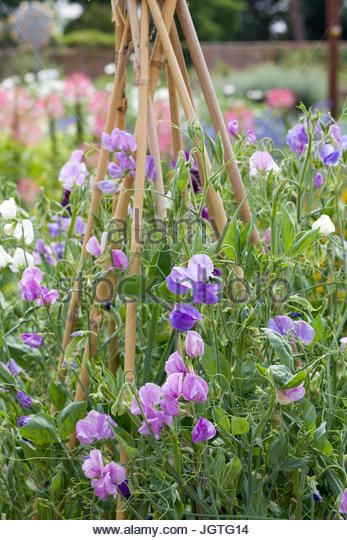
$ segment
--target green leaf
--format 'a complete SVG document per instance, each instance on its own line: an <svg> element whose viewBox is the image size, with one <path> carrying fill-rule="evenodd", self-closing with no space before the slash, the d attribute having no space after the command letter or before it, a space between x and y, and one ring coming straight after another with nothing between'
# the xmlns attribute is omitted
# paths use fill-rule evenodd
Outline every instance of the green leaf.
<svg viewBox="0 0 347 540"><path fill-rule="evenodd" d="M223 240L223 242L221 247L221 251L223 251L230 261L236 262L238 258L239 252L239 243L240 233L237 221L238 220L234 219L230 221L230 222Z"/></svg>
<svg viewBox="0 0 347 540"><path fill-rule="evenodd" d="M326 436L326 421L324 421L317 429L314 434L315 448L317 449L324 454L327 455L331 454L333 452L333 448Z"/></svg>
<svg viewBox="0 0 347 540"><path fill-rule="evenodd" d="M205 345L205 350L204 355L201 359L201 363L204 370L206 374L208 379L210 380L220 373L229 381L230 381L231 377L231 370L226 358L220 351L219 356L220 372L218 370L218 364L216 350L209 345Z"/></svg>
<svg viewBox="0 0 347 540"><path fill-rule="evenodd" d="M34 444L40 446L46 446L56 441L57 436L54 424L52 419L48 416L41 414L33 416L29 422L25 426L21 427L19 431L21 436L22 437L30 441Z"/></svg>
<svg viewBox="0 0 347 540"><path fill-rule="evenodd" d="M63 384L59 381L51 381L49 385L49 396L52 402L58 410L61 410L64 406L66 402L67 396L65 392Z"/></svg>
<svg viewBox="0 0 347 540"><path fill-rule="evenodd" d="M287 384L288 384L292 377L292 373L291 372L287 367L288 366L280 365L273 365L268 368L268 372L272 375L272 377L276 384L283 388L285 388Z"/></svg>
<svg viewBox="0 0 347 540"><path fill-rule="evenodd" d="M293 219L289 213L286 208L283 209L282 226L282 233L284 252L288 254L293 243L295 232L295 227Z"/></svg>
<svg viewBox="0 0 347 540"><path fill-rule="evenodd" d="M242 469L242 465L240 459L235 455L230 462L226 464L223 468L223 473L221 485L222 490L232 489L234 486L236 478L238 477Z"/></svg>
<svg viewBox="0 0 347 540"><path fill-rule="evenodd" d="M233 417L232 420L231 426L232 434L235 435L240 435L248 433L250 429L250 425L247 419L239 417Z"/></svg>
<svg viewBox="0 0 347 540"><path fill-rule="evenodd" d="M223 430L227 432L230 432L230 426L231 428L230 420L224 409L220 408L221 407L216 407L214 410L217 425Z"/></svg>
<svg viewBox="0 0 347 540"><path fill-rule="evenodd" d="M291 348L285 339L281 335L274 331L268 328L264 328L262 329L269 340L271 345L279 357L281 361L283 361L289 369L293 370L294 365Z"/></svg>
<svg viewBox="0 0 347 540"><path fill-rule="evenodd" d="M64 440L75 431L77 421L85 417L87 408L87 404L84 400L80 402L73 402L69 404L63 409L59 415L58 422L58 432L60 437Z"/></svg>
<svg viewBox="0 0 347 540"><path fill-rule="evenodd" d="M303 234L301 232L295 240L289 252L290 257L295 257L302 253L302 252L306 250L315 242L319 235L319 231L315 230L311 230Z"/></svg>
<svg viewBox="0 0 347 540"><path fill-rule="evenodd" d="M3 366L0 362L0 380L1 380L9 384L15 385L15 380L13 376L5 369L4 364Z"/></svg>

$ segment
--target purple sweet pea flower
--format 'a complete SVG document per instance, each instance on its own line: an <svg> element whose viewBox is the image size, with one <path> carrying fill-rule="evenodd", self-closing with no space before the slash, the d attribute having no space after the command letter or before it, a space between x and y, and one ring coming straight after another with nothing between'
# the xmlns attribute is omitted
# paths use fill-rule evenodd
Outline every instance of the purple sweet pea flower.
<svg viewBox="0 0 347 540"><path fill-rule="evenodd" d="M118 151L130 153L134 152L137 148L136 140L133 135L129 133L118 128L115 128L110 135L104 132L102 134L102 146L107 150L111 152L118 152Z"/></svg>
<svg viewBox="0 0 347 540"><path fill-rule="evenodd" d="M92 487L94 488L94 492L96 496L102 500L104 500L109 496L115 495L117 493L117 489L116 485L112 482L111 475L107 473L98 478L94 478L91 483Z"/></svg>
<svg viewBox="0 0 347 540"><path fill-rule="evenodd" d="M186 354L192 358L195 358L203 356L205 349L204 342L199 333L195 331L188 331L185 342Z"/></svg>
<svg viewBox="0 0 347 540"><path fill-rule="evenodd" d="M148 155L146 158L146 164L145 175L147 179L153 182L156 180L157 176L157 170L154 158L152 156Z"/></svg>
<svg viewBox="0 0 347 540"><path fill-rule="evenodd" d="M31 416L27 415L28 416L21 416L17 418L17 423L18 427L22 427L24 426L31 421Z"/></svg>
<svg viewBox="0 0 347 540"><path fill-rule="evenodd" d="M104 193L107 194L113 194L118 192L119 190L119 186L115 181L111 180L102 180L104 181L99 181L97 184L98 189Z"/></svg>
<svg viewBox="0 0 347 540"><path fill-rule="evenodd" d="M159 386L153 383L147 383L139 389L139 399L143 410L146 411L146 409L158 404L160 401L161 390ZM130 409L133 414L137 415L141 414L141 410L136 399L134 398Z"/></svg>
<svg viewBox="0 0 347 540"><path fill-rule="evenodd" d="M255 131L252 129L247 129L246 136L247 141L251 144L253 144L257 141L257 137Z"/></svg>
<svg viewBox="0 0 347 540"><path fill-rule="evenodd" d="M232 120L228 122L227 126L229 134L233 137L234 137L238 134L239 130L239 122L236 120Z"/></svg>
<svg viewBox="0 0 347 540"><path fill-rule="evenodd" d="M199 254L195 255L189 260L187 270L190 277L196 282L201 281L206 281L213 275L214 267L213 263L209 256L205 254Z"/></svg>
<svg viewBox="0 0 347 540"><path fill-rule="evenodd" d="M87 243L86 246L86 251L92 255L96 257L100 256L105 250L106 246L107 238L107 232L103 232L102 234L100 244L99 242L95 236L91 237Z"/></svg>
<svg viewBox="0 0 347 540"><path fill-rule="evenodd" d="M108 171L111 176L116 179L120 179L128 174L134 177L136 170L136 163L134 158L124 153L119 152L114 155L118 163L111 162L108 167Z"/></svg>
<svg viewBox="0 0 347 540"><path fill-rule="evenodd" d="M200 417L197 423L194 427L192 433L192 442L195 444L212 439L216 434L216 429L214 425L210 421L203 417Z"/></svg>
<svg viewBox="0 0 347 540"><path fill-rule="evenodd" d="M32 398L21 390L19 390L18 392L17 390L16 396L20 404L23 408L29 408L32 406L33 402Z"/></svg>
<svg viewBox="0 0 347 540"><path fill-rule="evenodd" d="M339 512L342 513L347 514L347 488L343 491L342 498L339 507Z"/></svg>
<svg viewBox="0 0 347 540"><path fill-rule="evenodd" d="M78 421L76 425L76 436L80 443L81 444L92 444L96 440L104 440L113 438L114 436L113 426L117 425L110 416L105 414L100 413L92 409L85 418Z"/></svg>
<svg viewBox="0 0 347 540"><path fill-rule="evenodd" d="M292 328L294 323L288 316L282 315L284 316L277 316L273 318L271 318L268 322L268 328L275 331L281 335L283 336L287 334Z"/></svg>
<svg viewBox="0 0 347 540"><path fill-rule="evenodd" d="M220 296L221 286L220 282L216 283L212 283L196 282L193 288L193 302L197 304L206 304L210 305L214 304L219 303L220 299L219 294Z"/></svg>
<svg viewBox="0 0 347 540"><path fill-rule="evenodd" d="M183 267L174 266L171 271L171 273L167 276L166 281L167 286L170 291L175 294L178 295L186 294L188 292L192 289L193 281L189 274L187 269Z"/></svg>
<svg viewBox="0 0 347 540"><path fill-rule="evenodd" d="M165 425L170 426L172 425L172 416L165 413L165 412L148 407L146 410L146 421L144 421L138 431L141 435L148 435L153 434L156 439L159 439L161 431Z"/></svg>
<svg viewBox="0 0 347 540"><path fill-rule="evenodd" d="M131 497L131 493L129 488L128 485L128 480L127 480L122 483L118 485L118 489L124 498L128 499Z"/></svg>
<svg viewBox="0 0 347 540"><path fill-rule="evenodd" d="M52 238L56 238L58 236L63 232L67 232L70 226L71 220L72 219L67 217L53 216L53 222L49 223L48 226L49 231L52 237Z"/></svg>
<svg viewBox="0 0 347 540"><path fill-rule="evenodd" d="M74 226L74 230L75 234L82 235L84 234L85 230L85 224L83 218L77 215Z"/></svg>
<svg viewBox="0 0 347 540"><path fill-rule="evenodd" d="M41 286L40 284L43 278L42 272L35 266L32 266L25 269L22 276L21 280L19 284L20 286L21 298L27 301L33 301L39 298L41 293Z"/></svg>
<svg viewBox="0 0 347 540"><path fill-rule="evenodd" d="M60 260L63 258L64 254L65 246L65 242L61 242L57 243L54 243L53 246L54 251L57 258Z"/></svg>
<svg viewBox="0 0 347 540"><path fill-rule="evenodd" d="M114 266L119 269L124 270L128 267L128 260L127 256L123 251L118 249L114 249L113 251L112 249L112 258Z"/></svg>
<svg viewBox="0 0 347 540"><path fill-rule="evenodd" d="M185 377L183 383L182 390L183 396L186 401L202 402L206 401L208 393L208 385L205 380L201 377L190 371Z"/></svg>
<svg viewBox="0 0 347 540"><path fill-rule="evenodd" d="M180 354L176 351L170 355L167 361L166 360L165 369L166 373L169 375L176 373L180 373L185 374L188 372L187 368Z"/></svg>
<svg viewBox="0 0 347 540"><path fill-rule="evenodd" d="M287 143L292 151L299 155L303 153L305 147L308 143L308 135L304 125L298 123L291 128L288 132L287 137Z"/></svg>
<svg viewBox="0 0 347 540"><path fill-rule="evenodd" d="M59 292L55 289L48 290L44 285L41 289L41 293L39 298L37 300L37 304L40 305L51 305L55 304L59 296Z"/></svg>
<svg viewBox="0 0 347 540"><path fill-rule="evenodd" d="M36 249L38 253L44 257L46 261L49 265L53 265L55 261L54 259L53 252L50 246L47 245L42 239L38 239L36 243Z"/></svg>
<svg viewBox="0 0 347 540"><path fill-rule="evenodd" d="M45 339L41 336L35 333L21 333L21 338L25 344L32 348L39 348L42 344L44 340Z"/></svg>
<svg viewBox="0 0 347 540"><path fill-rule="evenodd" d="M306 345L310 345L312 342L315 336L315 332L311 325L304 321L295 321L294 326L291 331L294 336L301 341Z"/></svg>
<svg viewBox="0 0 347 540"><path fill-rule="evenodd" d="M319 172L316 172L314 180L314 187L318 189L321 188L324 182L324 177L322 173L318 171Z"/></svg>
<svg viewBox="0 0 347 540"><path fill-rule="evenodd" d="M182 373L177 372L168 376L166 381L161 388L162 397L166 400L176 400L180 397L182 393L183 377Z"/></svg>
<svg viewBox="0 0 347 540"><path fill-rule="evenodd" d="M23 371L21 367L18 365L14 359L10 359L6 364L1 364L9 373L15 377L16 376L21 372Z"/></svg>
<svg viewBox="0 0 347 540"><path fill-rule="evenodd" d="M320 156L323 161L325 165L331 166L337 165L340 155L340 151L333 146L333 145L329 143L324 143L320 151Z"/></svg>
<svg viewBox="0 0 347 540"><path fill-rule="evenodd" d="M87 168L84 162L82 161L83 157L83 150L77 150L71 153L69 160L65 164L60 171L59 176L59 181L62 182L65 189L71 191L75 184L82 186L85 182L86 177L88 173Z"/></svg>
<svg viewBox="0 0 347 540"><path fill-rule="evenodd" d="M287 405L293 402L299 401L300 400L305 396L305 392L304 383L302 383L298 386L293 388L287 389L283 389L277 390L277 399L279 403L283 405Z"/></svg>
<svg viewBox="0 0 347 540"><path fill-rule="evenodd" d="M90 452L89 457L86 458L82 466L82 470L87 478L92 479L102 475L104 471L104 466L101 451L95 449Z"/></svg>
<svg viewBox="0 0 347 540"><path fill-rule="evenodd" d="M271 242L271 228L269 227L265 232L263 238L265 245L269 246Z"/></svg>
<svg viewBox="0 0 347 540"><path fill-rule="evenodd" d="M173 328L180 331L186 331L192 329L196 322L202 319L201 315L197 309L189 304L180 304L176 303L170 315L170 321Z"/></svg>

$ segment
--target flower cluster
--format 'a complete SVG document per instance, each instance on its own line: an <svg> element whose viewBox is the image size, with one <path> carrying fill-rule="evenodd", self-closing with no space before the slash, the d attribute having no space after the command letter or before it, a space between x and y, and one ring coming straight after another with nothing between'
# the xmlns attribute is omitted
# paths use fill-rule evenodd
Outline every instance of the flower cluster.
<svg viewBox="0 0 347 540"><path fill-rule="evenodd" d="M104 466L102 454L101 454L100 450L93 449L85 460L82 466L83 471L86 477L92 480L91 484L94 489L95 495L104 501L108 496L112 496L116 494L118 489L129 498L130 494L126 484L126 471L124 467L112 461Z"/></svg>
<svg viewBox="0 0 347 540"><path fill-rule="evenodd" d="M289 336L293 340L298 340L307 345L311 344L315 336L315 332L312 326L306 322L302 320L294 321L289 317L285 315L279 315L272 318L268 321L268 328L275 331L282 336Z"/></svg>
<svg viewBox="0 0 347 540"><path fill-rule="evenodd" d="M86 245L86 251L92 255L96 257L100 257L105 251L107 243L107 232L103 232L101 236L100 243L96 237L97 236L92 236L88 241ZM111 253L113 266L121 270L125 270L128 266L129 262L127 256L123 251L118 249L114 249Z"/></svg>
<svg viewBox="0 0 347 540"><path fill-rule="evenodd" d="M20 290L22 299L30 302L35 301L39 305L50 305L55 304L57 300L59 295L58 291L54 289L49 290L44 286L41 283L43 279L43 274L37 267L33 266L26 269L23 273L20 283Z"/></svg>
<svg viewBox="0 0 347 540"><path fill-rule="evenodd" d="M88 172L86 165L83 161L83 154L84 154L82 150L76 150L72 152L72 153L68 161L64 165L60 171L59 176L59 180L63 185L64 189L70 192L75 184L76 185L83 186L85 182Z"/></svg>
<svg viewBox="0 0 347 540"><path fill-rule="evenodd" d="M117 425L109 415L100 413L92 409L85 418L78 421L76 425L76 436L80 443L84 445L88 445L98 440L104 440L113 438L114 436L113 427Z"/></svg>
<svg viewBox="0 0 347 540"><path fill-rule="evenodd" d="M196 374L191 366L187 366L178 351L169 356L165 366L167 377L165 382L161 387L153 383L147 383L139 389L138 398L133 400L130 411L135 415L143 414L145 418L138 432L143 435L153 434L159 440L161 431L165 426L172 426L173 418L180 415L180 401L182 397L186 402L201 403L206 401L208 394L208 384L202 377ZM192 431L192 441L196 443L210 439L215 436L216 430L212 423L201 416ZM187 356L194 358L204 354L204 343L200 335L196 332L188 332L185 344Z"/></svg>

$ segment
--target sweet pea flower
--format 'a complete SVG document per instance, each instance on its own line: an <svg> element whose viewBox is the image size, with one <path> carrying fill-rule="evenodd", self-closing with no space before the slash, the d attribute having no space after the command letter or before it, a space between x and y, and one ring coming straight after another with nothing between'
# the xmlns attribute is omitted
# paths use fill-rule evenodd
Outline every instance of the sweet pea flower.
<svg viewBox="0 0 347 540"><path fill-rule="evenodd" d="M293 402L299 401L300 400L305 396L305 392L304 383L302 383L298 386L293 388L287 389L281 389L277 391L277 399L279 403L283 405L287 405Z"/></svg>
<svg viewBox="0 0 347 540"><path fill-rule="evenodd" d="M192 433L192 442L195 444L212 439L216 434L216 429L214 425L210 421L203 417L200 417L197 423L194 427Z"/></svg>
<svg viewBox="0 0 347 540"><path fill-rule="evenodd" d="M82 469L86 477L92 479L102 475L104 471L104 467L102 455L100 450L93 449L90 453L88 458L83 462Z"/></svg>
<svg viewBox="0 0 347 540"><path fill-rule="evenodd" d="M83 158L83 150L74 150L69 159L65 164L60 171L58 179L63 185L66 190L71 191L74 185L76 184L80 186L84 185L88 173L86 165L82 160Z"/></svg>
<svg viewBox="0 0 347 540"><path fill-rule="evenodd" d="M168 375L170 375L174 373L179 373L186 374L188 371L186 366L180 354L176 351L176 352L172 353L169 357L165 364L165 370Z"/></svg>
<svg viewBox="0 0 347 540"><path fill-rule="evenodd" d="M135 177L136 169L136 162L134 158L125 153L121 152L117 152L115 155L116 163L113 162L109 163L108 172L113 178L118 179L122 178L127 175Z"/></svg>
<svg viewBox="0 0 347 540"><path fill-rule="evenodd" d="M296 153L296 154L300 155L304 152L305 148L308 143L308 135L305 126L302 124L298 123L291 128L288 132L287 137L287 143L289 146L291 151Z"/></svg>
<svg viewBox="0 0 347 540"><path fill-rule="evenodd" d="M29 396L24 392L20 390L18 392L17 390L16 396L20 404L23 408L29 408L32 406L33 402L33 401L30 396Z"/></svg>
<svg viewBox="0 0 347 540"><path fill-rule="evenodd" d="M28 416L19 416L17 420L17 423L18 427L23 427L28 423L31 421L31 416L27 415Z"/></svg>
<svg viewBox="0 0 347 540"><path fill-rule="evenodd" d="M306 345L307 345L311 344L315 336L315 332L313 328L307 322L303 321L295 321L291 332L295 337L301 341Z"/></svg>
<svg viewBox="0 0 347 540"><path fill-rule="evenodd" d="M185 377L183 382L182 389L183 396L186 401L202 402L206 401L208 393L208 386L205 380L201 377L190 371Z"/></svg>
<svg viewBox="0 0 347 540"><path fill-rule="evenodd" d="M143 410L146 411L146 409L158 404L160 401L161 390L159 386L153 383L147 383L139 389L139 399ZM130 409L133 414L137 415L141 414L141 410L136 399L134 398Z"/></svg>
<svg viewBox="0 0 347 540"><path fill-rule="evenodd" d="M239 130L239 122L235 119L230 121L229 121L227 125L228 131L231 136L234 137L238 134Z"/></svg>
<svg viewBox="0 0 347 540"><path fill-rule="evenodd" d="M316 220L312 225L312 229L315 230L319 230L319 231L323 236L327 236L331 233L335 232L335 227L333 223L328 215L322 214L319 219Z"/></svg>
<svg viewBox="0 0 347 540"><path fill-rule="evenodd" d="M75 234L82 235L84 234L85 230L85 224L83 219L79 216L77 216L75 221L74 230Z"/></svg>
<svg viewBox="0 0 347 540"><path fill-rule="evenodd" d="M192 358L195 358L203 356L205 348L204 342L201 337L200 334L195 331L188 331L185 342L186 353Z"/></svg>
<svg viewBox="0 0 347 540"><path fill-rule="evenodd" d="M103 232L102 234L100 244L98 241L96 237L94 236L90 238L86 245L86 251L92 255L96 257L100 256L105 250L106 246L107 238L107 232Z"/></svg>
<svg viewBox="0 0 347 540"><path fill-rule="evenodd" d="M339 507L339 512L342 513L347 514L347 488L343 491L342 498Z"/></svg>
<svg viewBox="0 0 347 540"><path fill-rule="evenodd" d="M283 336L287 334L292 328L294 323L293 322L288 316L282 315L284 316L276 316L268 321L268 328L275 331L281 335Z"/></svg>
<svg viewBox="0 0 347 540"><path fill-rule="evenodd" d="M23 371L21 367L19 366L18 365L15 360L11 358L6 364L1 364L11 375L16 376L21 372Z"/></svg>
<svg viewBox="0 0 347 540"><path fill-rule="evenodd" d="M113 194L118 192L119 190L119 185L113 180L102 180L97 183L97 186L99 190L106 194Z"/></svg>
<svg viewBox="0 0 347 540"><path fill-rule="evenodd" d="M153 182L156 180L157 176L157 170L155 161L153 157L149 155L146 158L146 160L145 177L149 180Z"/></svg>
<svg viewBox="0 0 347 540"><path fill-rule="evenodd" d="M102 500L104 500L109 496L117 494L117 489L119 485L124 483L126 478L126 473L125 468L117 464L112 461L107 465L105 466L101 478L94 478L91 483L91 484L94 489L95 495Z"/></svg>
<svg viewBox="0 0 347 540"><path fill-rule="evenodd" d="M321 158L325 165L331 166L330 165L334 166L338 163L340 156L340 151L333 146L333 145L329 143L325 143L321 148L319 153Z"/></svg>
<svg viewBox="0 0 347 540"><path fill-rule="evenodd" d="M25 344L32 348L39 348L42 344L44 340L45 339L41 336L35 333L21 333L21 338Z"/></svg>
<svg viewBox="0 0 347 540"><path fill-rule="evenodd" d="M255 151L250 158L250 176L253 177L257 176L262 173L268 174L270 171L279 172L280 170L279 166L275 162L272 157L268 152L264 151Z"/></svg>
<svg viewBox="0 0 347 540"><path fill-rule="evenodd" d="M112 258L114 266L119 269L124 270L128 267L128 260L127 256L123 251L118 249L114 249L113 251L112 249Z"/></svg>
<svg viewBox="0 0 347 540"><path fill-rule="evenodd" d="M141 435L148 435L153 434L156 439L159 439L161 431L165 425L171 426L173 421L172 416L167 414L163 411L157 410L149 407L146 411L146 421L144 421L138 431Z"/></svg>
<svg viewBox="0 0 347 540"><path fill-rule="evenodd" d="M247 129L246 134L246 138L249 144L253 144L256 143L257 139L257 137L256 132L252 129Z"/></svg>
<svg viewBox="0 0 347 540"><path fill-rule="evenodd" d="M16 215L16 210L17 210L15 201L13 197L11 197L0 204L0 214L2 218L6 220L10 220L15 219Z"/></svg>
<svg viewBox="0 0 347 540"><path fill-rule="evenodd" d="M21 298L29 302L35 300L40 297L41 291L41 282L43 278L42 272L36 267L32 266L24 270L21 280L19 284L20 286Z"/></svg>
<svg viewBox="0 0 347 540"><path fill-rule="evenodd" d="M12 257L7 253L3 247L3 246L0 245L0 269L7 267L12 261Z"/></svg>
<svg viewBox="0 0 347 540"><path fill-rule="evenodd" d="M34 264L34 259L33 255L26 251L25 251L21 248L16 248L16 249L11 261L10 268L13 272L18 273L21 268L26 267L33 266Z"/></svg>
<svg viewBox="0 0 347 540"><path fill-rule="evenodd" d="M96 440L104 440L114 438L114 432L112 428L117 425L109 415L103 414L92 409L85 418L78 421L76 425L76 436L80 443L81 444L92 444Z"/></svg>
<svg viewBox="0 0 347 540"><path fill-rule="evenodd" d="M190 277L195 281L205 281L209 279L213 275L214 267L213 263L211 259L208 255L204 254L195 255L189 260L187 270Z"/></svg>
<svg viewBox="0 0 347 540"><path fill-rule="evenodd" d="M102 133L102 146L110 152L114 152L121 151L129 153L135 152L137 148L136 140L133 135L129 133L118 128L115 128L110 135L105 132Z"/></svg>
<svg viewBox="0 0 347 540"><path fill-rule="evenodd" d="M173 328L180 331L186 331L192 329L196 322L202 319L201 315L197 309L189 304L180 304L176 303L173 310L170 314L170 321Z"/></svg>
<svg viewBox="0 0 347 540"><path fill-rule="evenodd" d="M318 171L319 172L316 172L314 180L314 187L318 189L321 188L324 182L324 177L322 173Z"/></svg>
<svg viewBox="0 0 347 540"><path fill-rule="evenodd" d="M206 304L210 305L214 304L219 303L220 299L221 284L220 282L216 283L207 283L201 281L194 283L193 290L193 302L197 304Z"/></svg>
<svg viewBox="0 0 347 540"><path fill-rule="evenodd" d="M171 273L167 276L166 281L167 286L169 290L173 293L177 295L185 294L191 290L193 285L193 281L189 274L187 269L182 267L174 266L171 271Z"/></svg>
<svg viewBox="0 0 347 540"><path fill-rule="evenodd" d="M33 226L31 221L27 219L24 219L23 221L17 224L13 232L13 237L18 240L20 240L24 237L24 242L29 245L33 242L34 238L34 231Z"/></svg>
<svg viewBox="0 0 347 540"><path fill-rule="evenodd" d="M342 339L341 337L339 341L340 343L340 347L342 351L346 349L347 347L347 337L342 337Z"/></svg>
<svg viewBox="0 0 347 540"><path fill-rule="evenodd" d="M168 376L166 381L161 388L161 393L165 400L176 400L180 397L182 393L183 377L182 373L177 372Z"/></svg>

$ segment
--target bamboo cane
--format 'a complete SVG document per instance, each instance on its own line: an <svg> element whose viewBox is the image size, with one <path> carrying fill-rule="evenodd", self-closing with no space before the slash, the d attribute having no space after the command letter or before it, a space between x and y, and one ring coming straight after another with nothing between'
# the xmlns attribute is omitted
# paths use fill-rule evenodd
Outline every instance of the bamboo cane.
<svg viewBox="0 0 347 540"><path fill-rule="evenodd" d="M252 218L247 198L246 192L234 154L226 126L217 98L211 78L189 10L186 0L178 0L177 8L177 12L179 19L189 50L195 69L197 73L210 115L216 133L220 132L221 134L229 176L236 202L239 208L241 218L244 223L248 223ZM259 241L259 235L255 225L252 232L251 240L253 243Z"/></svg>
<svg viewBox="0 0 347 540"><path fill-rule="evenodd" d="M155 126L155 120L153 110L152 100L149 95L148 104L148 135L150 152L155 162L157 174L154 181L155 193L156 218L165 221L166 217L166 212L165 195L163 177L160 155L159 145L157 133Z"/></svg>
<svg viewBox="0 0 347 540"><path fill-rule="evenodd" d="M98 214L101 201L101 192L97 187L98 182L104 179L107 169L109 152L103 148L100 151L97 167L95 182L93 187L91 204L86 227L81 254L77 268L77 275L79 275L82 269L84 256L86 255L86 245L91 236L94 222L94 216ZM127 59L129 28L129 21L127 20L125 24L120 50L121 54L120 60L117 66L116 72L106 120L105 131L109 134L114 126L117 109L121 99L121 87L120 83L125 69ZM65 351L70 341L75 324L76 314L79 304L79 283L77 279L74 285L69 303L66 322L62 344L62 349ZM65 379L66 371L63 367L64 351L59 359L58 370L58 375L60 379Z"/></svg>
<svg viewBox="0 0 347 540"><path fill-rule="evenodd" d="M129 268L129 274L136 274L139 267L139 259L141 251L141 240L143 225L142 221L143 215L144 191L148 126L148 97L149 55L148 50L149 28L149 14L146 0L142 0L141 5L141 17L140 40L139 58L140 76L138 82L139 86L138 105L139 116L138 120L135 189L132 228L131 249L132 257ZM126 382L133 382L135 377L136 333L136 322L137 306L135 302L127 303L126 310L125 343L124 374ZM126 515L122 507L120 497L118 497L117 506L117 519L125 519ZM126 465L128 458L123 447L120 453L120 460L121 464Z"/></svg>
<svg viewBox="0 0 347 540"><path fill-rule="evenodd" d="M183 140L181 131L180 126L179 105L177 92L174 83L172 75L169 67L167 66L166 70L167 76L167 83L169 95L170 113L171 121L172 139L173 145L174 159L177 160L179 154L184 148L183 144Z"/></svg>

